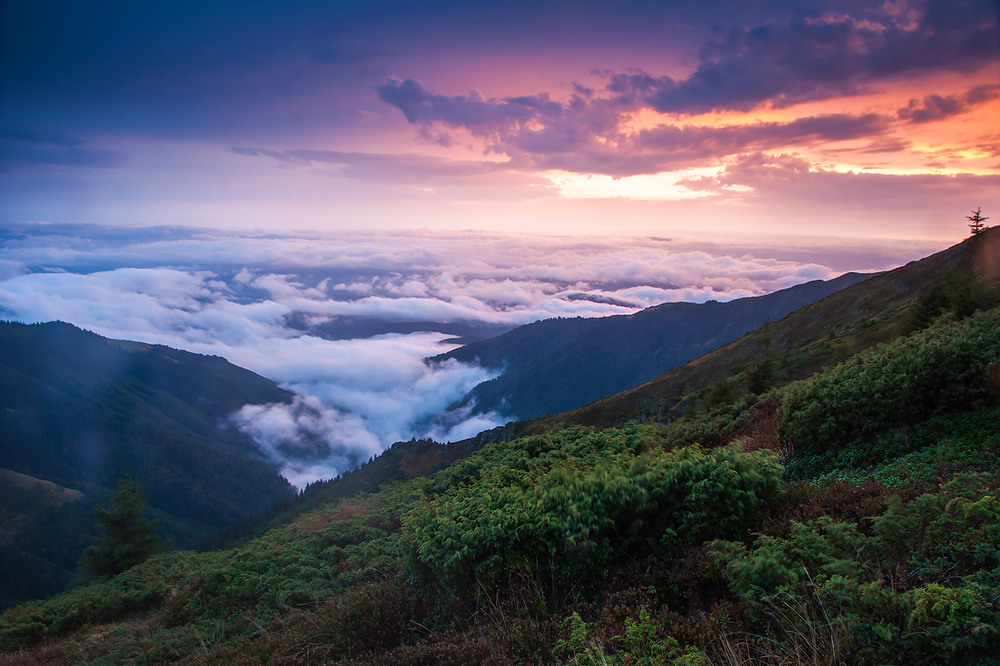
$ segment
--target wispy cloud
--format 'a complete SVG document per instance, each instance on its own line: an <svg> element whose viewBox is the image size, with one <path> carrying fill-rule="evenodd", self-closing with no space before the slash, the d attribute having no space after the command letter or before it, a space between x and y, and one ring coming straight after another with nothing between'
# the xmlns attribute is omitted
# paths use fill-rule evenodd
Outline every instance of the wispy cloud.
<svg viewBox="0 0 1000 666"><path fill-rule="evenodd" d="M0 128L0 173L16 169L32 169L68 167L75 168L113 168L121 166L126 162L126 156L121 152L87 146L87 141L70 136L22 131Z"/></svg>

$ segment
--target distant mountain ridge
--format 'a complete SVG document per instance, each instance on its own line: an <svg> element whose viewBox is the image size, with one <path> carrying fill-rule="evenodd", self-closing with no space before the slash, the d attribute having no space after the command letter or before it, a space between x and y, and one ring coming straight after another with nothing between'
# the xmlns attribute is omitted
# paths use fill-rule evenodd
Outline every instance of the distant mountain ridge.
<svg viewBox="0 0 1000 666"><path fill-rule="evenodd" d="M111 340L59 321L32 325L0 321L0 469L15 472L24 493L3 497L0 513L10 537L0 544L0 562L8 572L37 573L36 578L67 582L92 527L91 505L107 501L119 477L127 472L144 490L151 510L160 519L164 536L187 548L214 530L294 496L294 489L262 458L253 442L226 420L243 405L290 401L292 395L269 380L217 357L195 354L159 345ZM15 509L25 492L37 494L43 480L75 492L83 499L62 503L34 516Z"/></svg>
<svg viewBox="0 0 1000 666"><path fill-rule="evenodd" d="M824 367L846 359L864 349L907 333L944 313L993 307L1000 293L1000 227L992 227L960 243L922 259L873 276L805 306L773 322L766 330L758 329L643 384L565 412L508 425L499 436L505 438L546 431L569 423L611 427L632 420L672 421L696 403L709 400L713 388L735 392L745 388L748 371L766 357L773 361L773 385L804 378Z"/></svg>
<svg viewBox="0 0 1000 666"><path fill-rule="evenodd" d="M766 295L723 302L689 303L664 303L633 314L596 318L550 319L525 325L496 337L468 345L430 359L438 362L450 358L504 371L500 377L477 386L464 398L466 403L473 402L480 413L493 411L523 420L566 411L644 383L803 306L871 277L856 273L848 273L833 280L808 282Z"/></svg>

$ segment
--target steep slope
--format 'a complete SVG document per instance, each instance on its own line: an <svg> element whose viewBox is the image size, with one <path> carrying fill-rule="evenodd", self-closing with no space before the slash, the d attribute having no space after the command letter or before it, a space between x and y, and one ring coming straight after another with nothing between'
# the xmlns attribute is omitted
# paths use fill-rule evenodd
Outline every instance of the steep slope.
<svg viewBox="0 0 1000 666"><path fill-rule="evenodd" d="M966 241L918 261L872 277L815 302L638 387L558 415L518 423L503 436L539 432L567 423L610 426L633 419L671 421L695 404L727 400L732 393L747 389L748 376L755 368L766 367L768 384L779 384L808 376L826 365L844 360L861 350L927 324L935 316L948 310L964 314L978 307L995 305L1000 278L1000 228L990 228Z"/></svg>
<svg viewBox="0 0 1000 666"><path fill-rule="evenodd" d="M451 358L504 370L500 377L476 386L466 399L475 401L477 411L493 411L523 419L566 411L605 396L612 395L648 381L797 308L863 280L868 276L850 273L831 281L814 281L762 296L721 303L712 300L704 304L670 303L652 307L635 314L602 318L550 319L526 325L492 339L470 344L431 360Z"/></svg>
<svg viewBox="0 0 1000 666"><path fill-rule="evenodd" d="M61 322L31 325L3 322L0 331L0 468L38 481L16 485L24 492L4 494L0 514L4 516L6 573L20 572L19 590L25 580L66 582L92 529L91 505L107 501L120 475L128 473L143 487L154 516L161 520L163 535L188 548L209 532L293 495L294 491L272 466L260 459L253 442L226 423L230 414L245 404L287 401L291 395L270 381L219 358L203 356L156 345L109 340ZM80 493L72 500L28 513L14 508L47 481Z"/></svg>

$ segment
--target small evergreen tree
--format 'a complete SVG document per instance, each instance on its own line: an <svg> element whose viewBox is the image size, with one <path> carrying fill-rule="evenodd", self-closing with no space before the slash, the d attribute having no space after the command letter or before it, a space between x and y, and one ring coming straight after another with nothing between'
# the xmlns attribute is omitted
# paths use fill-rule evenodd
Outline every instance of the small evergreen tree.
<svg viewBox="0 0 1000 666"><path fill-rule="evenodd" d="M147 507L140 490L127 473L119 480L116 492L109 507L94 505L94 512L103 529L103 537L94 538L94 543L85 549L81 561L85 568L97 576L120 573L144 561L161 550L159 540L152 535L159 521L149 520L143 516Z"/></svg>
<svg viewBox="0 0 1000 666"><path fill-rule="evenodd" d="M772 351L773 339L773 328L770 321L762 325L760 338L762 351L759 357L749 365L746 374L748 391L753 395L758 395L764 392L773 384L776 366Z"/></svg>
<svg viewBox="0 0 1000 666"><path fill-rule="evenodd" d="M973 214L966 217L970 222L969 226L971 230L971 234L974 235L978 234L988 227L983 223L989 218L981 215L981 207L977 207Z"/></svg>

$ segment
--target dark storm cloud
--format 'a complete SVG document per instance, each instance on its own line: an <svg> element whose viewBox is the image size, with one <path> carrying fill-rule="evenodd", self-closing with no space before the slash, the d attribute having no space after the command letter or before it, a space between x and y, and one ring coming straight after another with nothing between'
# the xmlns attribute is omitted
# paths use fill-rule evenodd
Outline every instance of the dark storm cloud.
<svg viewBox="0 0 1000 666"><path fill-rule="evenodd" d="M926 96L921 100L911 99L907 106L898 110L899 117L917 123L925 123L940 120L967 112L977 105L1000 97L1000 85L984 86L975 87L963 95L954 95L944 96L935 94Z"/></svg>

